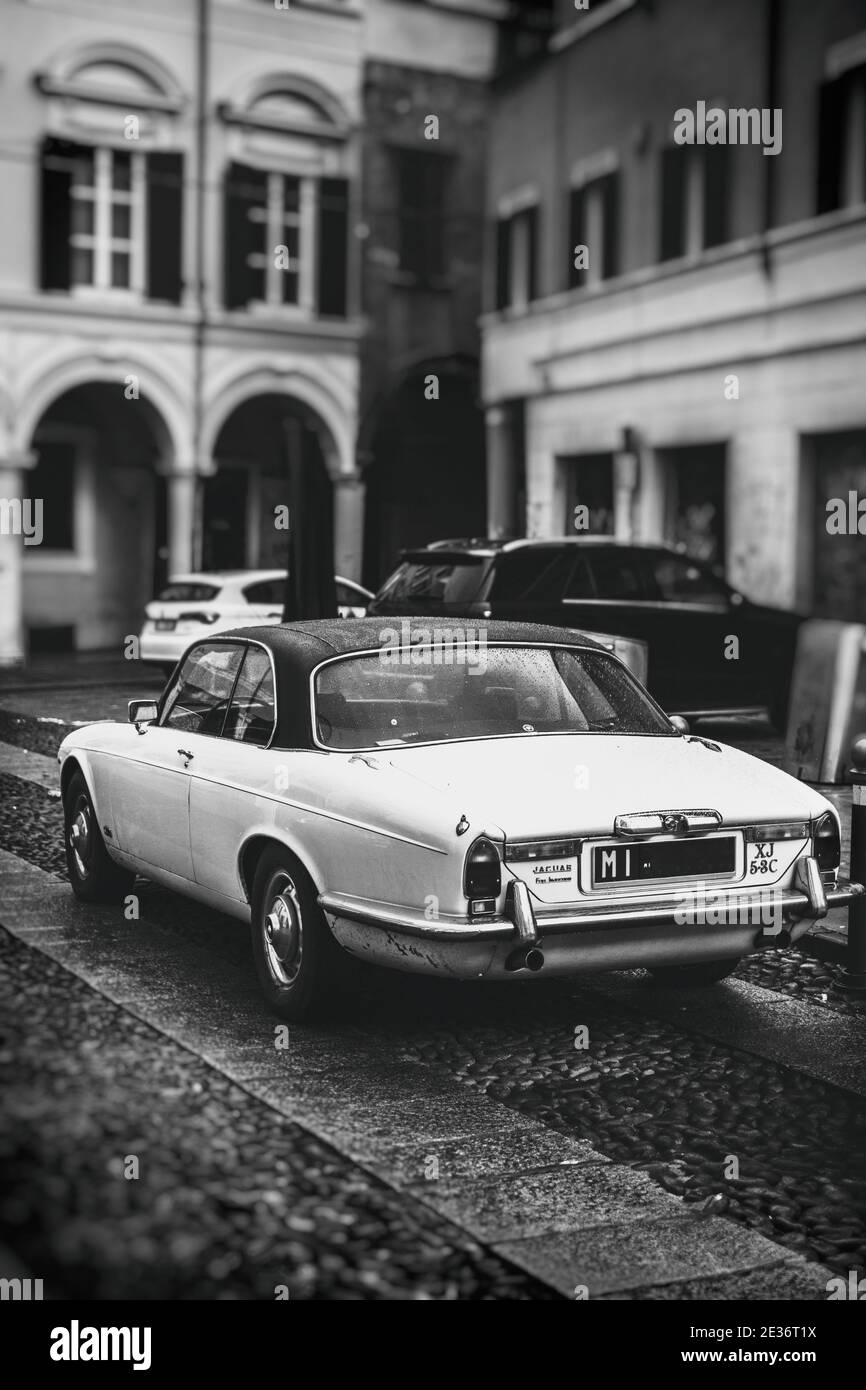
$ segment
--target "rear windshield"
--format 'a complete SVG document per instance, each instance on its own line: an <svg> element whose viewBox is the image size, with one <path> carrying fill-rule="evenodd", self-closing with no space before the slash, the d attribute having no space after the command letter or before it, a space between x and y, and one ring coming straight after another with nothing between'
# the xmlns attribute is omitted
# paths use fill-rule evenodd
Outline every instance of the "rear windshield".
<svg viewBox="0 0 866 1390"><path fill-rule="evenodd" d="M409 601L417 599L429 602L456 603L473 601L479 596L487 568L485 561L480 557L476 559L450 560L434 563L404 562L386 582L377 597Z"/></svg>
<svg viewBox="0 0 866 1390"><path fill-rule="evenodd" d="M212 584L189 582L177 582L166 585L156 596L158 601L172 602L209 601L217 597L221 588Z"/></svg>
<svg viewBox="0 0 866 1390"><path fill-rule="evenodd" d="M566 648L435 646L393 649L337 660L323 667L315 678L314 695L317 739L328 748L351 749L494 737L518 737L556 733L601 733L675 736L671 725L620 663L602 652Z"/></svg>

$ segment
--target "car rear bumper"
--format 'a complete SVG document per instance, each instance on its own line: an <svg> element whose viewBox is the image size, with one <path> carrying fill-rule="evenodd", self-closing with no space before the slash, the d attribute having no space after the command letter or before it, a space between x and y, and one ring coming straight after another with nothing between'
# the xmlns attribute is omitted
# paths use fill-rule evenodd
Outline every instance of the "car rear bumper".
<svg viewBox="0 0 866 1390"><path fill-rule="evenodd" d="M509 897L507 915L494 920L458 919L427 921L422 913L387 908L382 904L359 904L339 895L325 894L319 897L335 938L353 955L405 971L469 979L526 978L527 974L563 975L740 958L765 948L789 944L802 936L831 909L842 907L866 892L864 885L845 881L825 890L814 877L810 883L802 872L799 885L775 894L730 894L722 911L708 897L705 909L683 897L636 906L593 905L565 911L534 911L526 885L519 883Z"/></svg>

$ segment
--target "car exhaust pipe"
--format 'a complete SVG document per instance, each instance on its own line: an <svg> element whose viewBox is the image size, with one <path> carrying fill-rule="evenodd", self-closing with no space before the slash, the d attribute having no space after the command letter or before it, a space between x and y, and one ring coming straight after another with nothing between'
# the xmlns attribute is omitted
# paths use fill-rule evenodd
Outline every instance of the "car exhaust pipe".
<svg viewBox="0 0 866 1390"><path fill-rule="evenodd" d="M539 937L528 888L523 881L516 879L509 885L508 903L520 943L526 948L537 944Z"/></svg>
<svg viewBox="0 0 866 1390"><path fill-rule="evenodd" d="M505 969L512 973L525 968L535 974L542 969L545 962L544 954L540 947L539 935L527 886L520 879L514 879L508 888L508 906L514 922L519 943L506 959Z"/></svg>
<svg viewBox="0 0 866 1390"><path fill-rule="evenodd" d="M526 970L532 973L538 973L543 967L545 963L545 956L540 946L532 946L526 949L518 945L508 956L504 964L504 969L510 973Z"/></svg>

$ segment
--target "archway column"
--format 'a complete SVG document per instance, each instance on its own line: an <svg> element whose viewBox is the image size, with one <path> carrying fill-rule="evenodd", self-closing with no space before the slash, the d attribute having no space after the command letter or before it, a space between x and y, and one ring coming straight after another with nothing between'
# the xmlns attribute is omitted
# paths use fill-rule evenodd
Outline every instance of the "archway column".
<svg viewBox="0 0 866 1390"><path fill-rule="evenodd" d="M198 466L183 467L175 466L164 471L167 487L169 575L196 571L201 566L201 487L203 479L213 475L217 469L210 460L202 460Z"/></svg>
<svg viewBox="0 0 866 1390"><path fill-rule="evenodd" d="M30 521L24 511L25 475L36 463L36 454L30 451L22 452L9 451L0 457L0 668L20 665L25 657L25 646L23 616L23 558L25 538L22 532L22 519ZM34 531L34 542L38 533Z"/></svg>
<svg viewBox="0 0 866 1390"><path fill-rule="evenodd" d="M506 407L497 405L488 408L485 413L487 440L487 535L494 539L511 538L518 534L517 501L517 446L511 414Z"/></svg>
<svg viewBox="0 0 866 1390"><path fill-rule="evenodd" d="M345 578L360 582L362 562L365 486L360 474L341 474L333 478L334 498L334 571Z"/></svg>

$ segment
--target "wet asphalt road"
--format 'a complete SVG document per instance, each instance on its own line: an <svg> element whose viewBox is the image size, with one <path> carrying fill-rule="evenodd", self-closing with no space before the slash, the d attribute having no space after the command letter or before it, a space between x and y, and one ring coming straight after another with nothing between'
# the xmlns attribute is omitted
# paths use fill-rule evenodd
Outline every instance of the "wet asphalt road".
<svg viewBox="0 0 866 1390"><path fill-rule="evenodd" d="M581 1275L592 1298L824 1298L828 1276L866 1267L866 1006L835 990L836 968L791 952L770 952L743 964L736 979L707 991L660 991L637 971L573 983L462 987L365 970L352 997L329 1028L293 1029L284 1054L275 1047L273 1024L258 1002L245 931L235 922L139 881L140 920L77 906L64 886L59 800L33 779L0 774L0 987L4 1101L0 1137L1 1240L58 1296L253 1298L370 1298L566 1298ZM0 739L49 753L59 737L57 726L8 725Z"/></svg>

